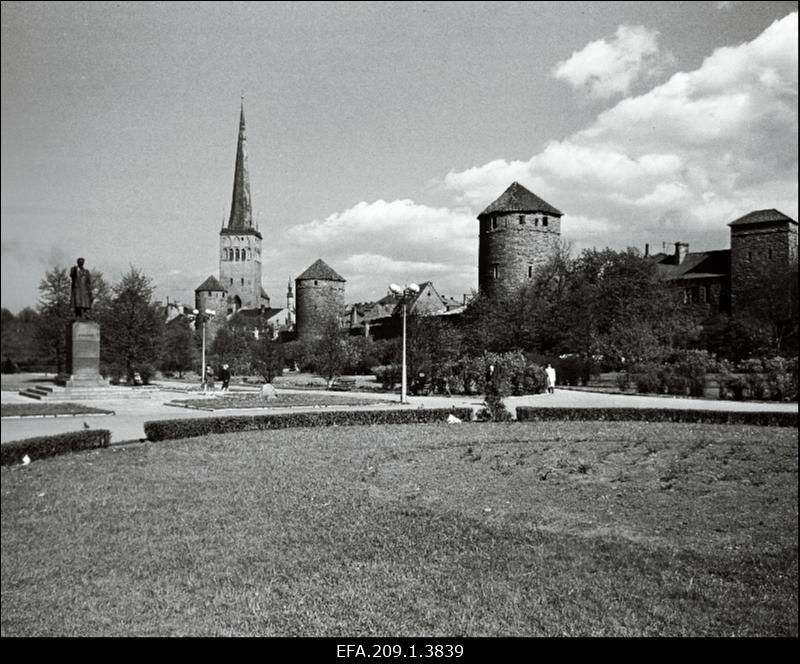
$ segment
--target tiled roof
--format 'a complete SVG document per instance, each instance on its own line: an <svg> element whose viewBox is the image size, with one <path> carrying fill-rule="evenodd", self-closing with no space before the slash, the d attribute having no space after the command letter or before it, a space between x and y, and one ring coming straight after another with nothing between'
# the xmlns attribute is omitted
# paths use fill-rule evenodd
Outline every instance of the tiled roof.
<svg viewBox="0 0 800 664"><path fill-rule="evenodd" d="M752 224L756 224L774 222L789 222L797 225L798 222L790 218L776 209L766 209L751 212L729 223L728 226L740 226Z"/></svg>
<svg viewBox="0 0 800 664"><path fill-rule="evenodd" d="M505 192L478 215L479 218L485 215L510 212L527 212L531 213L540 212L562 217L563 213L518 183L514 181L506 190Z"/></svg>
<svg viewBox="0 0 800 664"><path fill-rule="evenodd" d="M336 273L333 269L320 259L318 259L298 277L295 280L306 280L313 279L345 282L346 280Z"/></svg>
<svg viewBox="0 0 800 664"><path fill-rule="evenodd" d="M218 291L227 292L227 291L212 274L199 286L195 290L195 292L202 291Z"/></svg>
<svg viewBox="0 0 800 664"><path fill-rule="evenodd" d="M687 253L680 265L675 264L675 255L658 254L652 257L657 265L658 274L667 279L690 279L718 277L730 274L730 250L716 250L712 251Z"/></svg>

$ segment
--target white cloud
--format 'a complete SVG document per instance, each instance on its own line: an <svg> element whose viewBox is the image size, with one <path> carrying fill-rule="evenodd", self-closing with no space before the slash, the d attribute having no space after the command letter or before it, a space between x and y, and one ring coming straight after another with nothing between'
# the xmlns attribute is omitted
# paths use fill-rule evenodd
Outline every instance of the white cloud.
<svg viewBox="0 0 800 664"><path fill-rule="evenodd" d="M452 190L457 198L479 208L490 203L515 179L566 213L564 228L568 219L611 220L622 231L609 238L624 247L636 235L656 233L660 229L688 238L712 237L714 242L725 242L728 221L753 209L775 207L797 218L797 13L777 21L751 42L716 50L694 71L679 73L644 94L624 99L600 114L591 125L567 138L553 142L526 161L509 162L499 159L459 172L449 172L442 181L445 188ZM594 222L586 222L577 235L588 238Z"/></svg>
<svg viewBox="0 0 800 664"><path fill-rule="evenodd" d="M575 89L584 91L594 98L605 99L621 94L627 94L634 82L641 78L652 77L673 61L672 55L660 53L658 43L658 32L641 26L620 25L612 39L603 39L591 42L580 51L574 52L570 58L557 64L551 73L554 77L565 81Z"/></svg>
<svg viewBox="0 0 800 664"><path fill-rule="evenodd" d="M343 211L332 213L324 219L294 226L287 231L286 238L294 253L308 259L308 247L320 252L322 259L347 279L346 290L348 301L376 299L382 296L389 282L433 280L439 292L459 294L477 286L478 223L472 210L465 208L447 208L426 206L406 200L361 202Z"/></svg>

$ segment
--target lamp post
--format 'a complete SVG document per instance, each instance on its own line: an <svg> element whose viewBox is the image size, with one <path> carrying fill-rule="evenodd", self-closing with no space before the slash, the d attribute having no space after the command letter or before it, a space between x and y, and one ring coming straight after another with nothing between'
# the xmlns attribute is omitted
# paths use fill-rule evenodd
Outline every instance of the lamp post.
<svg viewBox="0 0 800 664"><path fill-rule="evenodd" d="M407 305L407 298L418 293L420 289L417 284L411 283L404 287L392 283L389 288L391 292L401 297L403 308L402 339L402 362L401 385L401 403L407 404L407 366L406 343L406 327Z"/></svg>
<svg viewBox="0 0 800 664"><path fill-rule="evenodd" d="M206 365L205 354L206 356L205 329L207 320L215 315L215 311L208 309L201 313L198 309L193 309L193 318L201 323L202 334L201 357L201 372L202 378L201 383L203 392L205 392L207 387L206 376Z"/></svg>

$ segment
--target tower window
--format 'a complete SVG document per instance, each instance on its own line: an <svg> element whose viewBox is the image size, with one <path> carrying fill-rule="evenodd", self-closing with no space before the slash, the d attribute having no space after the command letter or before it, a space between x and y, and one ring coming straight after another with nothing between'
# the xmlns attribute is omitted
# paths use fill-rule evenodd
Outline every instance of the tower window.
<svg viewBox="0 0 800 664"><path fill-rule="evenodd" d="M211 293L213 292L209 291L208 290L207 294L209 297L213 294Z"/></svg>
<svg viewBox="0 0 800 664"><path fill-rule="evenodd" d="M494 279L498 279L499 277L499 265L497 264L493 264L492 267L492 275Z"/></svg>
<svg viewBox="0 0 800 664"><path fill-rule="evenodd" d="M547 227L548 225L548 218L547 216L543 216L542 221L542 225L543 227Z"/></svg>
<svg viewBox="0 0 800 664"><path fill-rule="evenodd" d="M233 285L233 279L231 276L230 280L230 284Z"/></svg>
<svg viewBox="0 0 800 664"><path fill-rule="evenodd" d="M528 278L532 278L533 276L533 265L528 265L527 270L527 274Z"/></svg>
<svg viewBox="0 0 800 664"><path fill-rule="evenodd" d="M494 216L491 220L491 228L492 230L496 230L498 226L498 219L495 217Z"/></svg>
<svg viewBox="0 0 800 664"><path fill-rule="evenodd" d="M768 259L771 260L772 260L773 256L773 250L774 249L770 248L768 250Z"/></svg>
<svg viewBox="0 0 800 664"><path fill-rule="evenodd" d="M518 219L520 225L524 225L525 223L525 215L520 215L519 214Z"/></svg>
<svg viewBox="0 0 800 664"><path fill-rule="evenodd" d="M747 259L748 261L752 261L752 251L748 251L747 254Z"/></svg>
<svg viewBox="0 0 800 664"><path fill-rule="evenodd" d="M244 286L244 280L245 282L244 278L241 278L241 285Z"/></svg>

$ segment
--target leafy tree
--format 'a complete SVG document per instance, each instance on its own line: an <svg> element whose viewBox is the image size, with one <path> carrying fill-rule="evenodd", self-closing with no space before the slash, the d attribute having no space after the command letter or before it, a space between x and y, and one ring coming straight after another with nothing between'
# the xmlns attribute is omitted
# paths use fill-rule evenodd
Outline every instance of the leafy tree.
<svg viewBox="0 0 800 664"><path fill-rule="evenodd" d="M135 267L131 266L130 271L122 277L120 282L111 288L111 299L108 308L100 310L101 336L101 361L105 369L115 378L125 377L131 382L134 372L139 372L146 383L152 373L153 365L162 357L163 321L157 306L152 302L153 288L151 280Z"/></svg>
<svg viewBox="0 0 800 664"><path fill-rule="evenodd" d="M25 308L16 316L7 309L2 308L2 341L3 373L22 370L37 363L38 351L36 344L36 332L38 328L39 313L30 308Z"/></svg>
<svg viewBox="0 0 800 664"><path fill-rule="evenodd" d="M169 371L177 371L181 378L184 372L192 368L197 358L197 351L193 331L188 320L184 317L180 317L165 325L162 360L162 369Z"/></svg>
<svg viewBox="0 0 800 664"><path fill-rule="evenodd" d="M250 357L251 353L250 342L253 338L253 334L240 326L232 326L227 323L219 327L209 348L209 354L214 357L218 364L226 363L230 365L232 373L242 374L250 372Z"/></svg>
<svg viewBox="0 0 800 664"><path fill-rule="evenodd" d="M333 379L341 375L351 359L347 341L347 332L343 330L336 316L329 316L323 323L321 335L315 340L313 356L315 372L327 379L329 388L333 383Z"/></svg>
<svg viewBox="0 0 800 664"><path fill-rule="evenodd" d="M282 345L274 340L268 335L260 335L258 339L254 339L250 342L251 362L253 370L263 377L267 383L271 383L276 376L282 375L284 364L283 350Z"/></svg>

